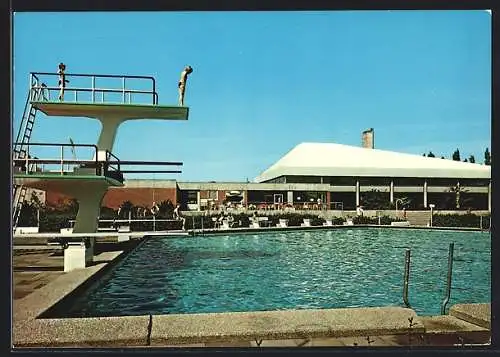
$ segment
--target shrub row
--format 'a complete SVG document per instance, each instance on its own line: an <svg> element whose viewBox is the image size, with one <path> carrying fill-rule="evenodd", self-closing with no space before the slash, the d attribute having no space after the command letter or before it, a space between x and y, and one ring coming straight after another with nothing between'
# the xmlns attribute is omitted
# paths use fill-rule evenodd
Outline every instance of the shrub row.
<svg viewBox="0 0 500 357"><path fill-rule="evenodd" d="M70 221L75 215L69 212L45 211L40 211L40 232L57 232L62 228L67 228L71 226ZM433 226L440 227L480 227L480 216L472 214L435 214L433 217ZM325 220L316 214L283 213L278 215L268 216L270 226L276 226L280 219L287 219L289 227L299 226L303 223L303 219L311 219L311 226L322 226ZM185 228L189 230L193 228L198 229L202 228L207 229L214 228L215 222L219 217L218 215L191 215L186 217ZM180 229L182 225L182 221L170 221L166 222L155 222L155 230L169 230ZM243 213L233 215L234 222L234 227L250 227L250 215ZM149 231L153 230L153 222L131 222L131 230L136 231ZM375 217L357 216L353 218L353 224L379 224L379 219ZM381 225L389 225L395 221L401 221L403 219L384 216L379 218ZM19 226L36 226L36 218L31 217L22 222ZM489 230L490 220L490 215L482 217L482 227ZM334 225L341 225L345 222L345 218L335 217L332 220ZM104 219L115 219L111 214L104 214L99 218Z"/></svg>
<svg viewBox="0 0 500 357"><path fill-rule="evenodd" d="M473 214L465 214L461 215L457 214L433 214L433 226L440 227L470 227L479 228L481 224L481 216ZM490 229L490 215L482 216L482 225L483 229Z"/></svg>

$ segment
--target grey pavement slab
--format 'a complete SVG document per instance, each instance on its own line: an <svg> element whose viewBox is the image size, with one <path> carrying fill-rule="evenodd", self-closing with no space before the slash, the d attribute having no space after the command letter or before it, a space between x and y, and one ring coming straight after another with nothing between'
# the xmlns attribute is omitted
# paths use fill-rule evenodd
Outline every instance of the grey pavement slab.
<svg viewBox="0 0 500 357"><path fill-rule="evenodd" d="M457 304L452 306L449 311L449 315L450 315L468 322L482 327L484 328L491 329L491 303L477 303L475 304Z"/></svg>
<svg viewBox="0 0 500 357"><path fill-rule="evenodd" d="M156 344L176 344L240 340L253 340L296 339L318 337L339 337L389 335L409 332L409 318L413 318L412 333L424 333L424 326L413 310L399 307L374 307L372 308L360 308L304 310L271 311L199 314L182 314L154 316L152 328L151 341Z"/></svg>
<svg viewBox="0 0 500 357"><path fill-rule="evenodd" d="M148 334L149 316L129 316L125 317L85 318L55 319L39 319L20 322L14 325L13 332L14 347L33 347L37 346L50 347L56 346L61 347L81 347L132 346L146 346Z"/></svg>
<svg viewBox="0 0 500 357"><path fill-rule="evenodd" d="M94 257L94 265L67 273L63 274L59 276L48 284L38 289L21 299L13 300L13 319L15 324L18 321L33 319L55 304L75 289L92 276L105 267L108 262L114 259L124 252L121 251L116 252L104 252Z"/></svg>

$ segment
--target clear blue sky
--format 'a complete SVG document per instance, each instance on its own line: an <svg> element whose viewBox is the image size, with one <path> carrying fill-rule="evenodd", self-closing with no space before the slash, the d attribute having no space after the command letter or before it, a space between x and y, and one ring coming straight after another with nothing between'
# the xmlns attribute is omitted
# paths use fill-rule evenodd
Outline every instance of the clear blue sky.
<svg viewBox="0 0 500 357"><path fill-rule="evenodd" d="M154 178L174 178L180 181L250 181L301 142L331 142L360 146L362 130L375 127L375 148L417 154L431 151L449 158L458 147L463 158L473 154L478 162L483 162L485 148L490 147L491 127L491 17L486 11L406 11L316 12L146 12L18 13L14 14L14 134L17 132L28 89L29 72L56 72L59 61L67 64L67 73L150 75L156 77L160 104L177 104L177 84L182 68L189 63L194 69L186 89L186 105L190 107L189 121L128 121L120 127L113 151L120 159L183 161L182 175L155 174ZM77 143L96 143L100 128L99 121L62 118L48 118L40 112L31 141L68 142L69 136Z"/></svg>

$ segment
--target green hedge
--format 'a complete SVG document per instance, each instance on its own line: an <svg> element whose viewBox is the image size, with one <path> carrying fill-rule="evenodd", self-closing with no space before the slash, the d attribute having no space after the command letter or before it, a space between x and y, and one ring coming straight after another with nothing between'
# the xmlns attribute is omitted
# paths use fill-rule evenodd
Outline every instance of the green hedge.
<svg viewBox="0 0 500 357"><path fill-rule="evenodd" d="M58 232L62 228L68 228L71 226L69 221L74 219L74 213L69 212L49 211L42 210L40 213L40 232ZM479 228L480 224L480 216L472 214L458 215L460 214L435 214L433 217L433 226L440 227L474 227ZM288 219L288 226L294 227L299 226L303 223L303 219L311 219L311 226L322 226L325 220L314 214L283 213L275 215L259 215L268 217L271 226L276 226L280 219ZM193 229L193 222L195 229L207 229L214 228L214 222L213 218L217 219L220 215L190 215L183 217L186 219L185 226L187 230ZM249 227L251 214L240 213L232 215L235 223L234 227ZM170 221L168 222L156 222L156 230L177 230L182 228L182 221ZM136 231L153 231L153 222L131 222L131 230ZM378 217L357 216L353 218L353 224L378 224ZM380 218L381 225L389 225L394 221L402 221L402 219L385 216ZM31 224L36 227L36 222L32 215L24 215L26 222L21 222L27 225ZM483 229L489 229L490 220L490 216L483 216ZM342 225L346 219L339 217L334 217L332 220L334 225ZM113 219L115 218L110 211L100 215L100 219Z"/></svg>
<svg viewBox="0 0 500 357"><path fill-rule="evenodd" d="M480 228L480 216L473 214L462 214L464 215L456 214L433 214L433 226L438 227L469 227ZM490 229L490 215L482 217L482 225L483 229Z"/></svg>

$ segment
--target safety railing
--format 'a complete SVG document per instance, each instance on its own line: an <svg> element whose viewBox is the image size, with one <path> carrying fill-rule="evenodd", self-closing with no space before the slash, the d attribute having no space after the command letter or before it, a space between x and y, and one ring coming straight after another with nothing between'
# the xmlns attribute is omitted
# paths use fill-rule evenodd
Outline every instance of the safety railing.
<svg viewBox="0 0 500 357"><path fill-rule="evenodd" d="M307 204L301 203L276 203L265 201L251 201L245 202L244 200L240 202L235 201L229 202L218 201L214 199L206 198L201 198L200 203L201 208L207 210L219 210L228 209L255 210L278 211L317 211L328 210L328 204L308 203ZM189 201L186 203L196 205L198 201Z"/></svg>
<svg viewBox="0 0 500 357"><path fill-rule="evenodd" d="M28 175L35 173L47 173L63 175L75 172L75 168L89 168L94 170L96 176L103 176L115 178L123 181L120 171L120 160L114 155L106 150L106 160L102 161L98 160L98 147L93 144L76 144L54 143L28 143L27 146L27 154L25 158L13 158L14 167L17 167L22 172ZM81 159L73 158L71 159L65 158L65 149L69 147L74 148L91 148L94 154L94 159ZM29 150L34 147L46 147L59 148L60 151L59 158L44 158L32 157ZM40 169L40 165L55 165L59 168L56 170L50 170Z"/></svg>
<svg viewBox="0 0 500 357"><path fill-rule="evenodd" d="M59 73L35 72L30 72L30 89L31 93L30 97L32 98L37 90L41 90L40 100L49 101L59 101L58 97L62 90L65 96L64 102L71 101L66 99L68 94L73 94L73 102L79 102L79 94L86 93L90 93L90 100L87 102L96 103L112 102L105 100L105 93L110 93L121 94L121 103L133 104L132 95L140 94L151 96L153 106L158 104L158 95L156 91L156 85L154 77L148 76L110 75L84 74L77 74L69 73L65 74L65 79L69 80L70 83L77 78L84 78L90 81L89 85L79 86L62 86L58 84L59 78ZM95 82L99 79L114 79L119 80L120 88L110 88L98 87ZM147 83L149 90L129 88L127 84L127 80L139 80ZM54 87L45 83L57 83ZM100 100L95 98L100 96Z"/></svg>

